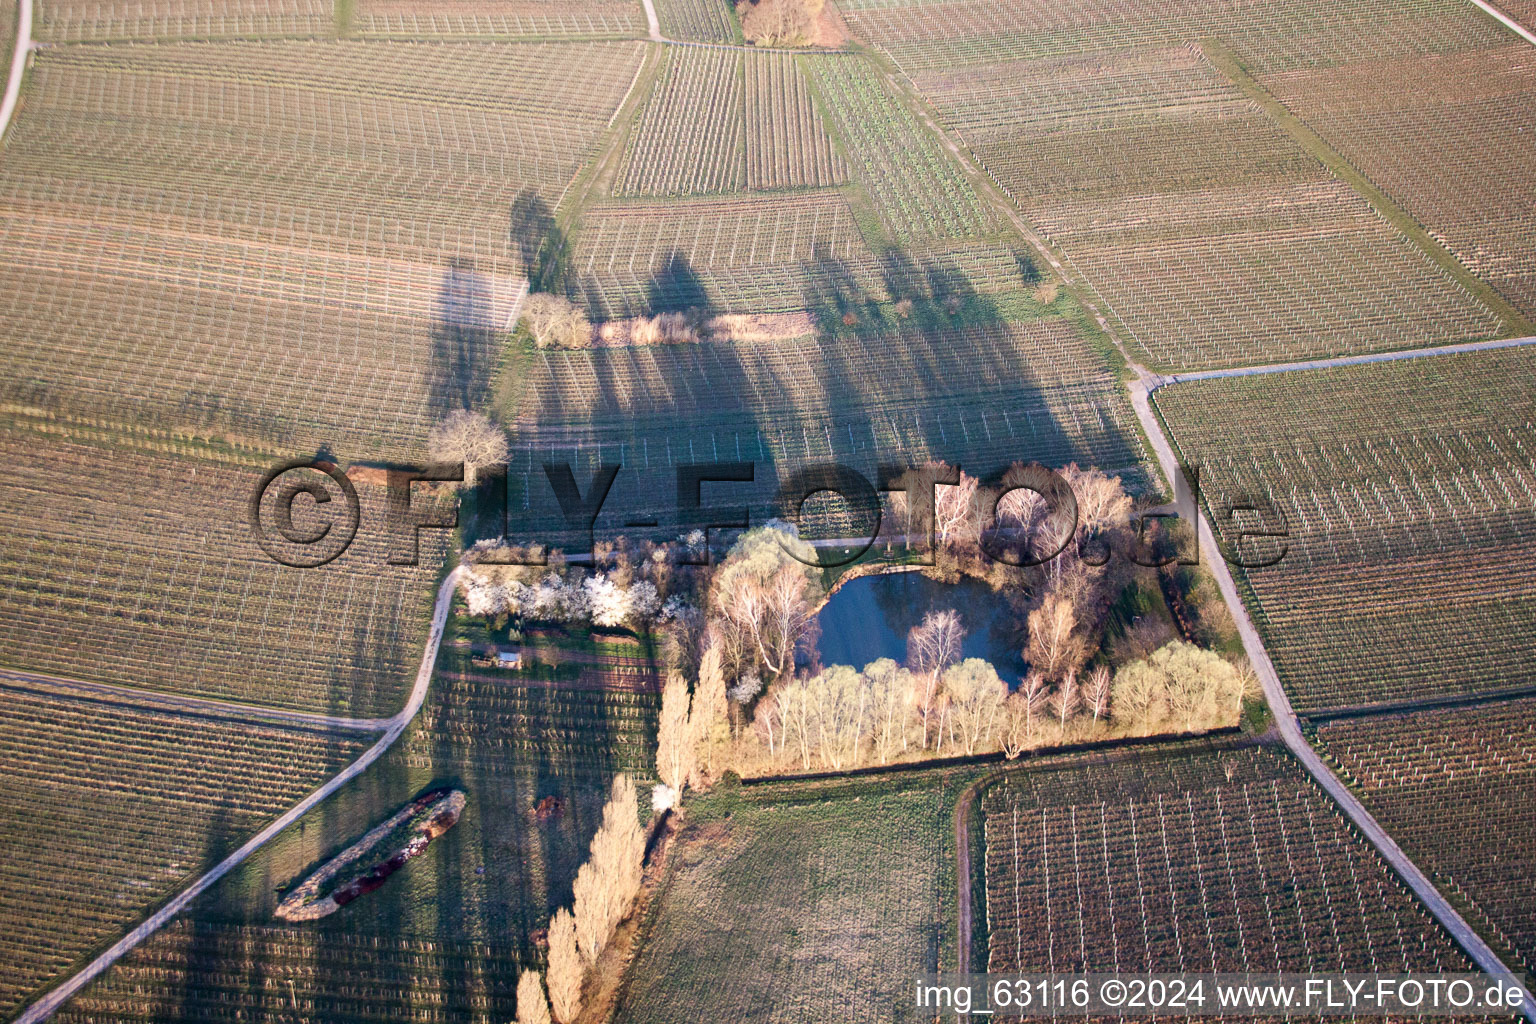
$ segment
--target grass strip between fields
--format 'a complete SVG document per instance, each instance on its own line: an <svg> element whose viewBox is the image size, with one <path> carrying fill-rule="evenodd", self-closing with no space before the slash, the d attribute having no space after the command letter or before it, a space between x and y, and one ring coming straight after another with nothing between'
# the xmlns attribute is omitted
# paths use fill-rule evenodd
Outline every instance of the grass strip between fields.
<svg viewBox="0 0 1536 1024"><path fill-rule="evenodd" d="M1408 239L1467 292L1499 316L1509 335L1527 335L1536 331L1536 325L1516 309L1492 286L1476 276L1444 245L1410 214L1331 146L1328 142L1263 87L1224 43L1212 36L1200 40L1201 50L1213 66L1225 75L1305 151L1319 161L1335 176L1363 196L1382 217Z"/></svg>

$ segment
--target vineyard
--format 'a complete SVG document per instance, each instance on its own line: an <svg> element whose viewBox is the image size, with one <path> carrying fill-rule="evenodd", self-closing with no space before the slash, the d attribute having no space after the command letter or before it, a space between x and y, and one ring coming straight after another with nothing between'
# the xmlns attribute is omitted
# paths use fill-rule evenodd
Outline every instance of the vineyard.
<svg viewBox="0 0 1536 1024"><path fill-rule="evenodd" d="M737 41L737 30L728 5L722 0L654 0L662 34L669 39L702 42L732 43Z"/></svg>
<svg viewBox="0 0 1536 1024"><path fill-rule="evenodd" d="M91 47L50 51L38 58L25 110L11 131L0 173L0 288L13 297L0 319L8 344L0 370L0 390L8 399L101 417L220 428L299 447L337 446L353 457L413 457L437 415L481 396L500 351L495 335L511 318L523 267L509 243L509 212L520 194L554 205L632 81L640 44L506 47L459 45L276 43L133 48ZM573 59L589 62L597 72L561 90L559 69Z"/></svg>
<svg viewBox="0 0 1536 1024"><path fill-rule="evenodd" d="M756 190L840 184L848 178L845 159L833 146L795 58L788 54L769 53L746 55L745 110L747 122L746 151L748 187Z"/></svg>
<svg viewBox="0 0 1536 1024"><path fill-rule="evenodd" d="M124 709L83 700L55 699L7 688L2 691L7 711L0 729L0 754L8 768L3 808L5 840L0 851L0 913L8 923L0 940L0 1011L9 1020L32 994L78 965L84 956L125 931L161 902L359 754L372 739Z"/></svg>
<svg viewBox="0 0 1536 1024"><path fill-rule="evenodd" d="M352 30L355 35L412 38L436 37L559 38L607 38L640 36L646 32L646 20L640 4L629 0L433 0L427 3L400 0L357 0ZM594 70L593 65L584 64L583 70Z"/></svg>
<svg viewBox="0 0 1536 1024"><path fill-rule="evenodd" d="M828 186L847 180L844 159L835 150L792 54L684 48L669 50L667 68L636 127L615 194L624 195L677 195Z"/></svg>
<svg viewBox="0 0 1536 1024"><path fill-rule="evenodd" d="M990 947L988 970L996 972L1183 971L1468 971L1470 963L1290 755L1265 747L1217 748L1015 771L983 793L986 845L986 905Z"/></svg>
<svg viewBox="0 0 1536 1024"><path fill-rule="evenodd" d="M51 42L118 40L151 40L181 37L200 38L254 38L280 36L326 36L334 31L333 0L139 0L40 0L35 4L34 37Z"/></svg>
<svg viewBox="0 0 1536 1024"><path fill-rule="evenodd" d="M784 1023L811 1021L916 1021L908 986L914 973L937 969L941 957L953 958L953 803L963 775L929 772L824 790L776 784L697 800L689 807L690 826L674 840L671 875L641 950L630 970L627 990L613 1020L626 1024L687 1024L699 1020L699 1006L712 1006L711 1019Z"/></svg>
<svg viewBox="0 0 1536 1024"><path fill-rule="evenodd" d="M742 91L742 57L729 49L670 49L665 75L653 94L635 130L632 150L616 193L657 195L732 192L741 190L745 176L745 151Z"/></svg>
<svg viewBox="0 0 1536 1024"><path fill-rule="evenodd" d="M1536 771L1536 702L1525 700L1478 707L1330 722L1319 727L1314 738L1381 821L1452 900L1471 910L1469 920L1498 950L1514 956L1505 962L1517 971L1536 971L1536 922L1529 911L1536 894L1536 867L1530 855L1532 836L1529 796Z"/></svg>
<svg viewBox="0 0 1536 1024"><path fill-rule="evenodd" d="M657 709L654 668L637 676L616 665L581 665L552 684L521 673L474 669L469 659L446 648L427 702L404 739L371 769L225 879L180 920L134 951L57 1016L58 1021L183 1021L189 1024L282 1017L295 1011L329 1024L442 1020L502 1022L514 1017L517 975L535 956L535 936L556 906L570 903L572 881L598 823L612 772L629 770L648 786ZM419 794L448 784L465 791L468 803L459 822L377 892L305 927L286 927L271 916L280 896L273 887L297 882L384 816ZM535 809L547 797L556 810L546 820Z"/></svg>
<svg viewBox="0 0 1536 1024"><path fill-rule="evenodd" d="M1104 299L1150 366L1205 369L1495 337L1518 325L1487 305L1385 214L1329 172L1330 155L1280 121L1201 49L1214 37L1285 100L1287 74L1308 97L1313 78L1339 77L1338 97L1394 97L1389 71L1364 89L1346 71L1301 71L1398 52L1408 64L1425 54L1488 44L1490 22L1469 5L1371 0L1325 6L1297 0L1258 4L1053 3L999 11L973 3L856 3L847 12L852 24L892 55L999 185ZM1443 160L1424 160L1417 133L1388 120L1378 133L1397 146L1384 156L1399 173L1420 175L1479 211L1529 240L1528 226L1513 212L1532 143L1524 136L1496 145L1495 173L1481 176L1487 161L1447 150ZM1491 253L1494 231L1481 231L1477 253L1438 233L1475 273L1503 288L1486 261L1499 260L1507 276L1529 271L1514 241ZM1498 117L1500 139L1516 128L1520 81L1529 87L1528 58L1511 59L1507 48L1483 62L1498 78L1509 113ZM1339 141L1341 151L1436 231L1448 229ZM1483 118L1427 99L1470 139L1487 141ZM1482 191L1449 187L1444 162L1466 165ZM1481 73L1470 68L1465 76L1446 71L1439 81L1462 83Z"/></svg>
<svg viewBox="0 0 1536 1024"><path fill-rule="evenodd" d="M0 427L0 450L18 475L7 487L13 497L0 511L0 637L7 665L101 681L356 717L388 716L400 708L426 633L432 586L446 549L443 531L423 531L420 567L387 566L383 487L361 485L362 523L352 549L327 566L305 570L279 565L257 546L248 523L247 503L269 461L227 462L189 442L146 436L133 445L105 432L68 439L54 435L54 422L18 418Z"/></svg>
<svg viewBox="0 0 1536 1024"><path fill-rule="evenodd" d="M890 54L907 73L1119 51L1149 51L1181 45L1206 36L1218 36L1238 49L1246 66L1259 74L1418 53L1426 55L1511 42L1508 32L1470 5L1452 0L1344 0L1338 4L1311 0L1223 0L1217 3L1183 0L1154 4L1141 0L1098 0L1089 4L1060 0L1000 8L975 0L845 0L838 6L856 33Z"/></svg>
<svg viewBox="0 0 1536 1024"><path fill-rule="evenodd" d="M1499 8L1528 29L1536 25L1536 0L1501 0Z"/></svg>
<svg viewBox="0 0 1536 1024"><path fill-rule="evenodd" d="M1536 647L1536 588L1528 570L1536 529L1530 510L1536 499L1536 410L1528 383L1536 361L1527 349L1511 349L1318 371L1177 383L1153 395L1184 462L1200 466L1202 491L1216 527L1232 542L1239 522L1251 531L1258 524L1223 511L1243 501L1270 508L1287 534L1279 563L1240 573L1249 606L1293 703L1304 709L1520 686L1534 681L1531 653ZM1273 559L1281 541L1248 539L1238 551L1248 562Z"/></svg>
<svg viewBox="0 0 1536 1024"><path fill-rule="evenodd" d="M1368 176L1385 188L1452 250L1465 265L1492 284L1527 315L1536 317L1536 226L1531 222L1528 186L1536 159L1531 110L1536 107L1536 59L1529 44L1510 35L1502 46L1441 54L1428 59L1415 55L1361 62L1338 68L1286 72L1264 78L1264 85Z"/></svg>
<svg viewBox="0 0 1536 1024"><path fill-rule="evenodd" d="M967 238L989 235L1002 229L994 213L970 186L937 141L893 95L879 72L867 61L851 57L825 55L804 59L855 175L873 201L885 230L894 238L905 241L938 238Z"/></svg>

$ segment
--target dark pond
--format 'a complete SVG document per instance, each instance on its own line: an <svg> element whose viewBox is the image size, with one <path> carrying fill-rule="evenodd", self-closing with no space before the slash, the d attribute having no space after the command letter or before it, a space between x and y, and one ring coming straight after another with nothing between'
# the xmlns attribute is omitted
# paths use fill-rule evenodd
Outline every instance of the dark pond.
<svg viewBox="0 0 1536 1024"><path fill-rule="evenodd" d="M953 585L936 582L915 571L866 576L849 582L835 593L818 616L821 632L818 647L823 665L844 664L860 668L877 658L888 657L900 662L905 661L907 633L930 611L952 608L958 612L966 632L962 648L963 657L979 657L991 662L1010 687L1020 680L1026 667L1021 657L1022 637L1015 637L1007 601L984 584L967 578Z"/></svg>

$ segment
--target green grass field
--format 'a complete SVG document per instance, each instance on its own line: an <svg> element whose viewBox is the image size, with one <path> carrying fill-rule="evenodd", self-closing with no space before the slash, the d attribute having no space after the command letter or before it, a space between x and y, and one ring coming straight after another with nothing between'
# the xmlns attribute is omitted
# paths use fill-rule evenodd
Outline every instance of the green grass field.
<svg viewBox="0 0 1536 1024"><path fill-rule="evenodd" d="M614 1018L624 1024L689 1024L706 1005L717 1019L787 1022L826 1020L850 1022L919 1020L909 991L913 975L952 964L956 954L953 808L959 791L976 772L932 771L823 784L763 784L697 798L687 806L688 823L672 842L670 870Z"/></svg>

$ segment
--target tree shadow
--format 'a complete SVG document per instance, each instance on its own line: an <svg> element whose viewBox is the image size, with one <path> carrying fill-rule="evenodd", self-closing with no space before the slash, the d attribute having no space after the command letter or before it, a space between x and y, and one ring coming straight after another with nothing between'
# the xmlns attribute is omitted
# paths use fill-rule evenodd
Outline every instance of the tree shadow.
<svg viewBox="0 0 1536 1024"><path fill-rule="evenodd" d="M646 287L647 304L652 314L687 312L691 310L706 310L711 304L703 282L687 257L679 251L672 251L665 256L662 265L654 271Z"/></svg>
<svg viewBox="0 0 1536 1024"><path fill-rule="evenodd" d="M521 274L528 279L530 292L552 292L559 287L565 270L566 247L564 234L557 225L553 211L538 192L530 187L522 190L513 201L509 214L509 240Z"/></svg>
<svg viewBox="0 0 1536 1024"><path fill-rule="evenodd" d="M502 325L497 323L491 281L468 258L453 258L441 274L429 328L429 362L427 376L429 406L434 420L454 410L473 408L486 397L490 373L496 357L496 332Z"/></svg>

